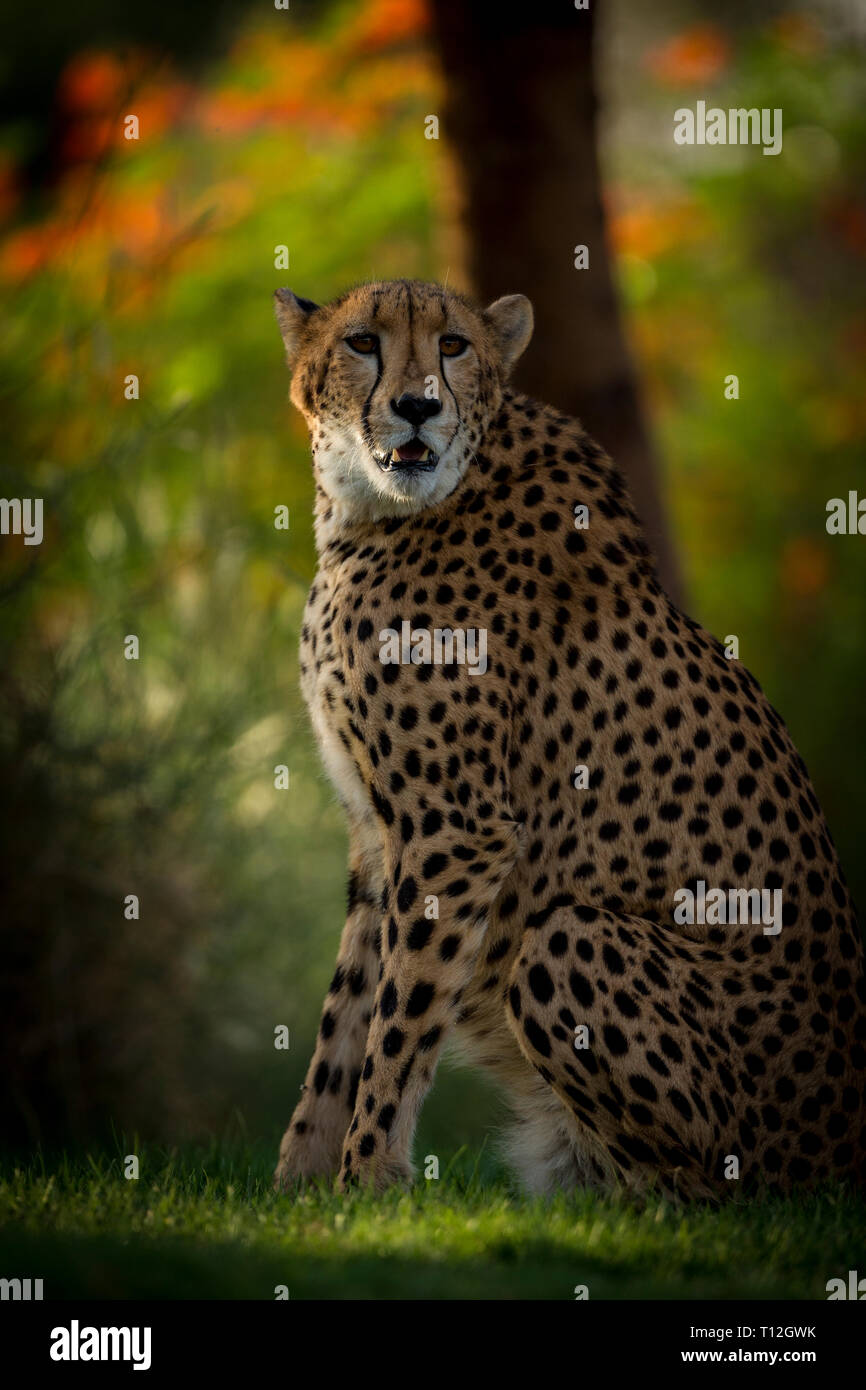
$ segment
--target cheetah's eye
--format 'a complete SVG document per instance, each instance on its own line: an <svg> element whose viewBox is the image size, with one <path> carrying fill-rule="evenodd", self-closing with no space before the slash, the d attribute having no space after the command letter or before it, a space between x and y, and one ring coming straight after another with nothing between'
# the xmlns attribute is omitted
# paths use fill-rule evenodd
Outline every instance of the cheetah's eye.
<svg viewBox="0 0 866 1390"><path fill-rule="evenodd" d="M375 352L378 345L379 340L377 336L371 333L360 333L348 336L345 340L348 345L355 351L361 354L369 354Z"/></svg>
<svg viewBox="0 0 866 1390"><path fill-rule="evenodd" d="M440 338L439 344L441 353L445 356L454 357L462 354L469 345L467 340L459 335L445 335Z"/></svg>

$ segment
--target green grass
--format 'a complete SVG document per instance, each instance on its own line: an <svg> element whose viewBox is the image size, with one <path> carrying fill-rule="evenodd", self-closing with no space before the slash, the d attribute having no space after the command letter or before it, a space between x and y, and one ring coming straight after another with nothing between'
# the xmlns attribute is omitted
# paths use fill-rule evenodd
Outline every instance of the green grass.
<svg viewBox="0 0 866 1390"><path fill-rule="evenodd" d="M276 1285L286 1285L291 1299L573 1299L575 1285L586 1284L591 1299L824 1299L826 1280L863 1265L866 1248L866 1202L840 1190L792 1200L772 1199L715 1209L578 1194L542 1201L519 1196L489 1156L461 1151L442 1167L439 1181L418 1180L412 1191L338 1196L323 1185L296 1196L276 1196L269 1187L272 1152L235 1144L213 1146L172 1152L140 1149L141 1177L126 1181L120 1158L94 1154L0 1169L0 1274L44 1279L45 1298L274 1298Z"/></svg>

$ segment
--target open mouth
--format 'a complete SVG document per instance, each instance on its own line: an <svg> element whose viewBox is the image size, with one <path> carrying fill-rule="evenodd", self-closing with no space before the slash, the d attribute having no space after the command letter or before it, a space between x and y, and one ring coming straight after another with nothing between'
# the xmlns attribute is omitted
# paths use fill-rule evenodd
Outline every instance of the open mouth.
<svg viewBox="0 0 866 1390"><path fill-rule="evenodd" d="M378 462L381 470L387 472L398 471L403 473L433 471L439 459L418 437L393 450Z"/></svg>

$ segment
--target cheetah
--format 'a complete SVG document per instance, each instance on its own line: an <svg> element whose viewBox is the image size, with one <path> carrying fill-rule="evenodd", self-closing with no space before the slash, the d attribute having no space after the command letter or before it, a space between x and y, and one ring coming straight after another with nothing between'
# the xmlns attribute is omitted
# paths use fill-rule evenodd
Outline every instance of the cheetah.
<svg viewBox="0 0 866 1390"><path fill-rule="evenodd" d="M411 1176L412 1131L444 1046L453 1042L498 1082L512 1116L505 1147L516 1176L531 1193L581 1186L713 1200L759 1188L783 1191L833 1178L863 1181L866 1008L861 940L845 880L804 763L752 674L666 596L621 473L577 421L513 390L508 379L534 328L529 300L509 294L482 310L461 294L426 282L365 283L323 307L281 289L274 304L292 377L290 396L311 432L318 566L301 627L301 684L317 741L349 824L348 912L307 1078L280 1148L276 1188L316 1175L378 1190ZM738 890L780 904L778 916L679 912L676 902L722 900ZM485 633L486 661L469 664L457 638ZM393 634L401 634L402 660L382 655Z"/></svg>

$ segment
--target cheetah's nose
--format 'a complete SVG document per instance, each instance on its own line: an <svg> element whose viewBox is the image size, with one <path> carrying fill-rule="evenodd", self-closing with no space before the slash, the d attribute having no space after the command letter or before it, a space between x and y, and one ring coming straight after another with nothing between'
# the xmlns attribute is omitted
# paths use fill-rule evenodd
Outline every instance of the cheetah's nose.
<svg viewBox="0 0 866 1390"><path fill-rule="evenodd" d="M409 423L416 428L420 427L428 418L432 418L441 411L441 402L434 398L429 399L405 393L397 400L391 399L390 405L395 414Z"/></svg>

